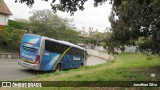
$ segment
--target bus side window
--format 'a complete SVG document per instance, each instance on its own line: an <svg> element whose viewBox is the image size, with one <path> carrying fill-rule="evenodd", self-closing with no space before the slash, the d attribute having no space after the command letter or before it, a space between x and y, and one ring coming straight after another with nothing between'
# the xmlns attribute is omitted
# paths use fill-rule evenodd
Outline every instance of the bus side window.
<svg viewBox="0 0 160 90"><path fill-rule="evenodd" d="M58 48L57 46L59 53L61 53L61 54L67 50L68 46L62 45L63 44L58 44Z"/></svg>
<svg viewBox="0 0 160 90"><path fill-rule="evenodd" d="M53 53L58 53L59 52L58 49L57 43L49 41L50 40L45 40L45 50L46 50Z"/></svg>
<svg viewBox="0 0 160 90"><path fill-rule="evenodd" d="M74 55L74 48L72 47L68 52L67 54L72 55Z"/></svg>

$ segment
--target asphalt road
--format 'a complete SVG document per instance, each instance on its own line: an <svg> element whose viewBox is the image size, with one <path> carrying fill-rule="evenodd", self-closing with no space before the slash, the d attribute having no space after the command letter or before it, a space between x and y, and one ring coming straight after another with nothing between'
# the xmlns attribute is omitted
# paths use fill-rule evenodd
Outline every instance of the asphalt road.
<svg viewBox="0 0 160 90"><path fill-rule="evenodd" d="M13 80L18 80L23 79L29 77L33 77L37 74L35 73L33 72L35 71L26 68L19 65L18 64L17 60L13 59L12 60L6 59L0 59L0 81Z"/></svg>
<svg viewBox="0 0 160 90"><path fill-rule="evenodd" d="M7 81L11 80L9 81L15 80L19 80L27 78L35 77L37 73L42 74L43 74L43 73L32 70L19 65L18 64L17 60L13 59L0 59L0 81ZM92 56L90 56L87 61L87 66L97 65L98 64L104 63L107 61L101 58L99 58Z"/></svg>

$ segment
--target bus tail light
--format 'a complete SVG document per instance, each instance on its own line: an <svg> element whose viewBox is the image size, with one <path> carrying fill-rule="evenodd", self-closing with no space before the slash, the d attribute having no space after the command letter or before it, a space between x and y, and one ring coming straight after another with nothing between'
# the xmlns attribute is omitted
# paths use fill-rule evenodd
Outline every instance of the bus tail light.
<svg viewBox="0 0 160 90"><path fill-rule="evenodd" d="M38 55L34 64L39 64L40 62L40 55Z"/></svg>
<svg viewBox="0 0 160 90"><path fill-rule="evenodd" d="M17 56L19 61L20 58L20 51Z"/></svg>

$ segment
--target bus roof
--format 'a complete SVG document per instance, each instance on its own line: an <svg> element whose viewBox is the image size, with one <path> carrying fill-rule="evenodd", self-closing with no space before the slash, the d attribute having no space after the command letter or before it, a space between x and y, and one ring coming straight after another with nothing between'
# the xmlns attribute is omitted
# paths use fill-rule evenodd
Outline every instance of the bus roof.
<svg viewBox="0 0 160 90"><path fill-rule="evenodd" d="M79 46L72 43L66 41L58 40L51 38L47 38L49 37L42 36L42 38L52 41L63 44L69 46L70 46L84 50L87 50L84 48ZM38 35L36 34L29 34L32 35ZM39 34L38 36L40 36Z"/></svg>

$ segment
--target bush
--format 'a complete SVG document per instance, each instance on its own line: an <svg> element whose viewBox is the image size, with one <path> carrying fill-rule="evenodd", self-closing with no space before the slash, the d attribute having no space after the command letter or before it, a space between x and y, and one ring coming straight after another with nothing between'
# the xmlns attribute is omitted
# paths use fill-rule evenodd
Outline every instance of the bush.
<svg viewBox="0 0 160 90"><path fill-rule="evenodd" d="M12 50L17 51L18 51L20 46L21 41L21 37L17 32L17 30L9 26L4 26L3 30L1 30L0 35L0 46L4 48L2 49L9 51L14 51Z"/></svg>

